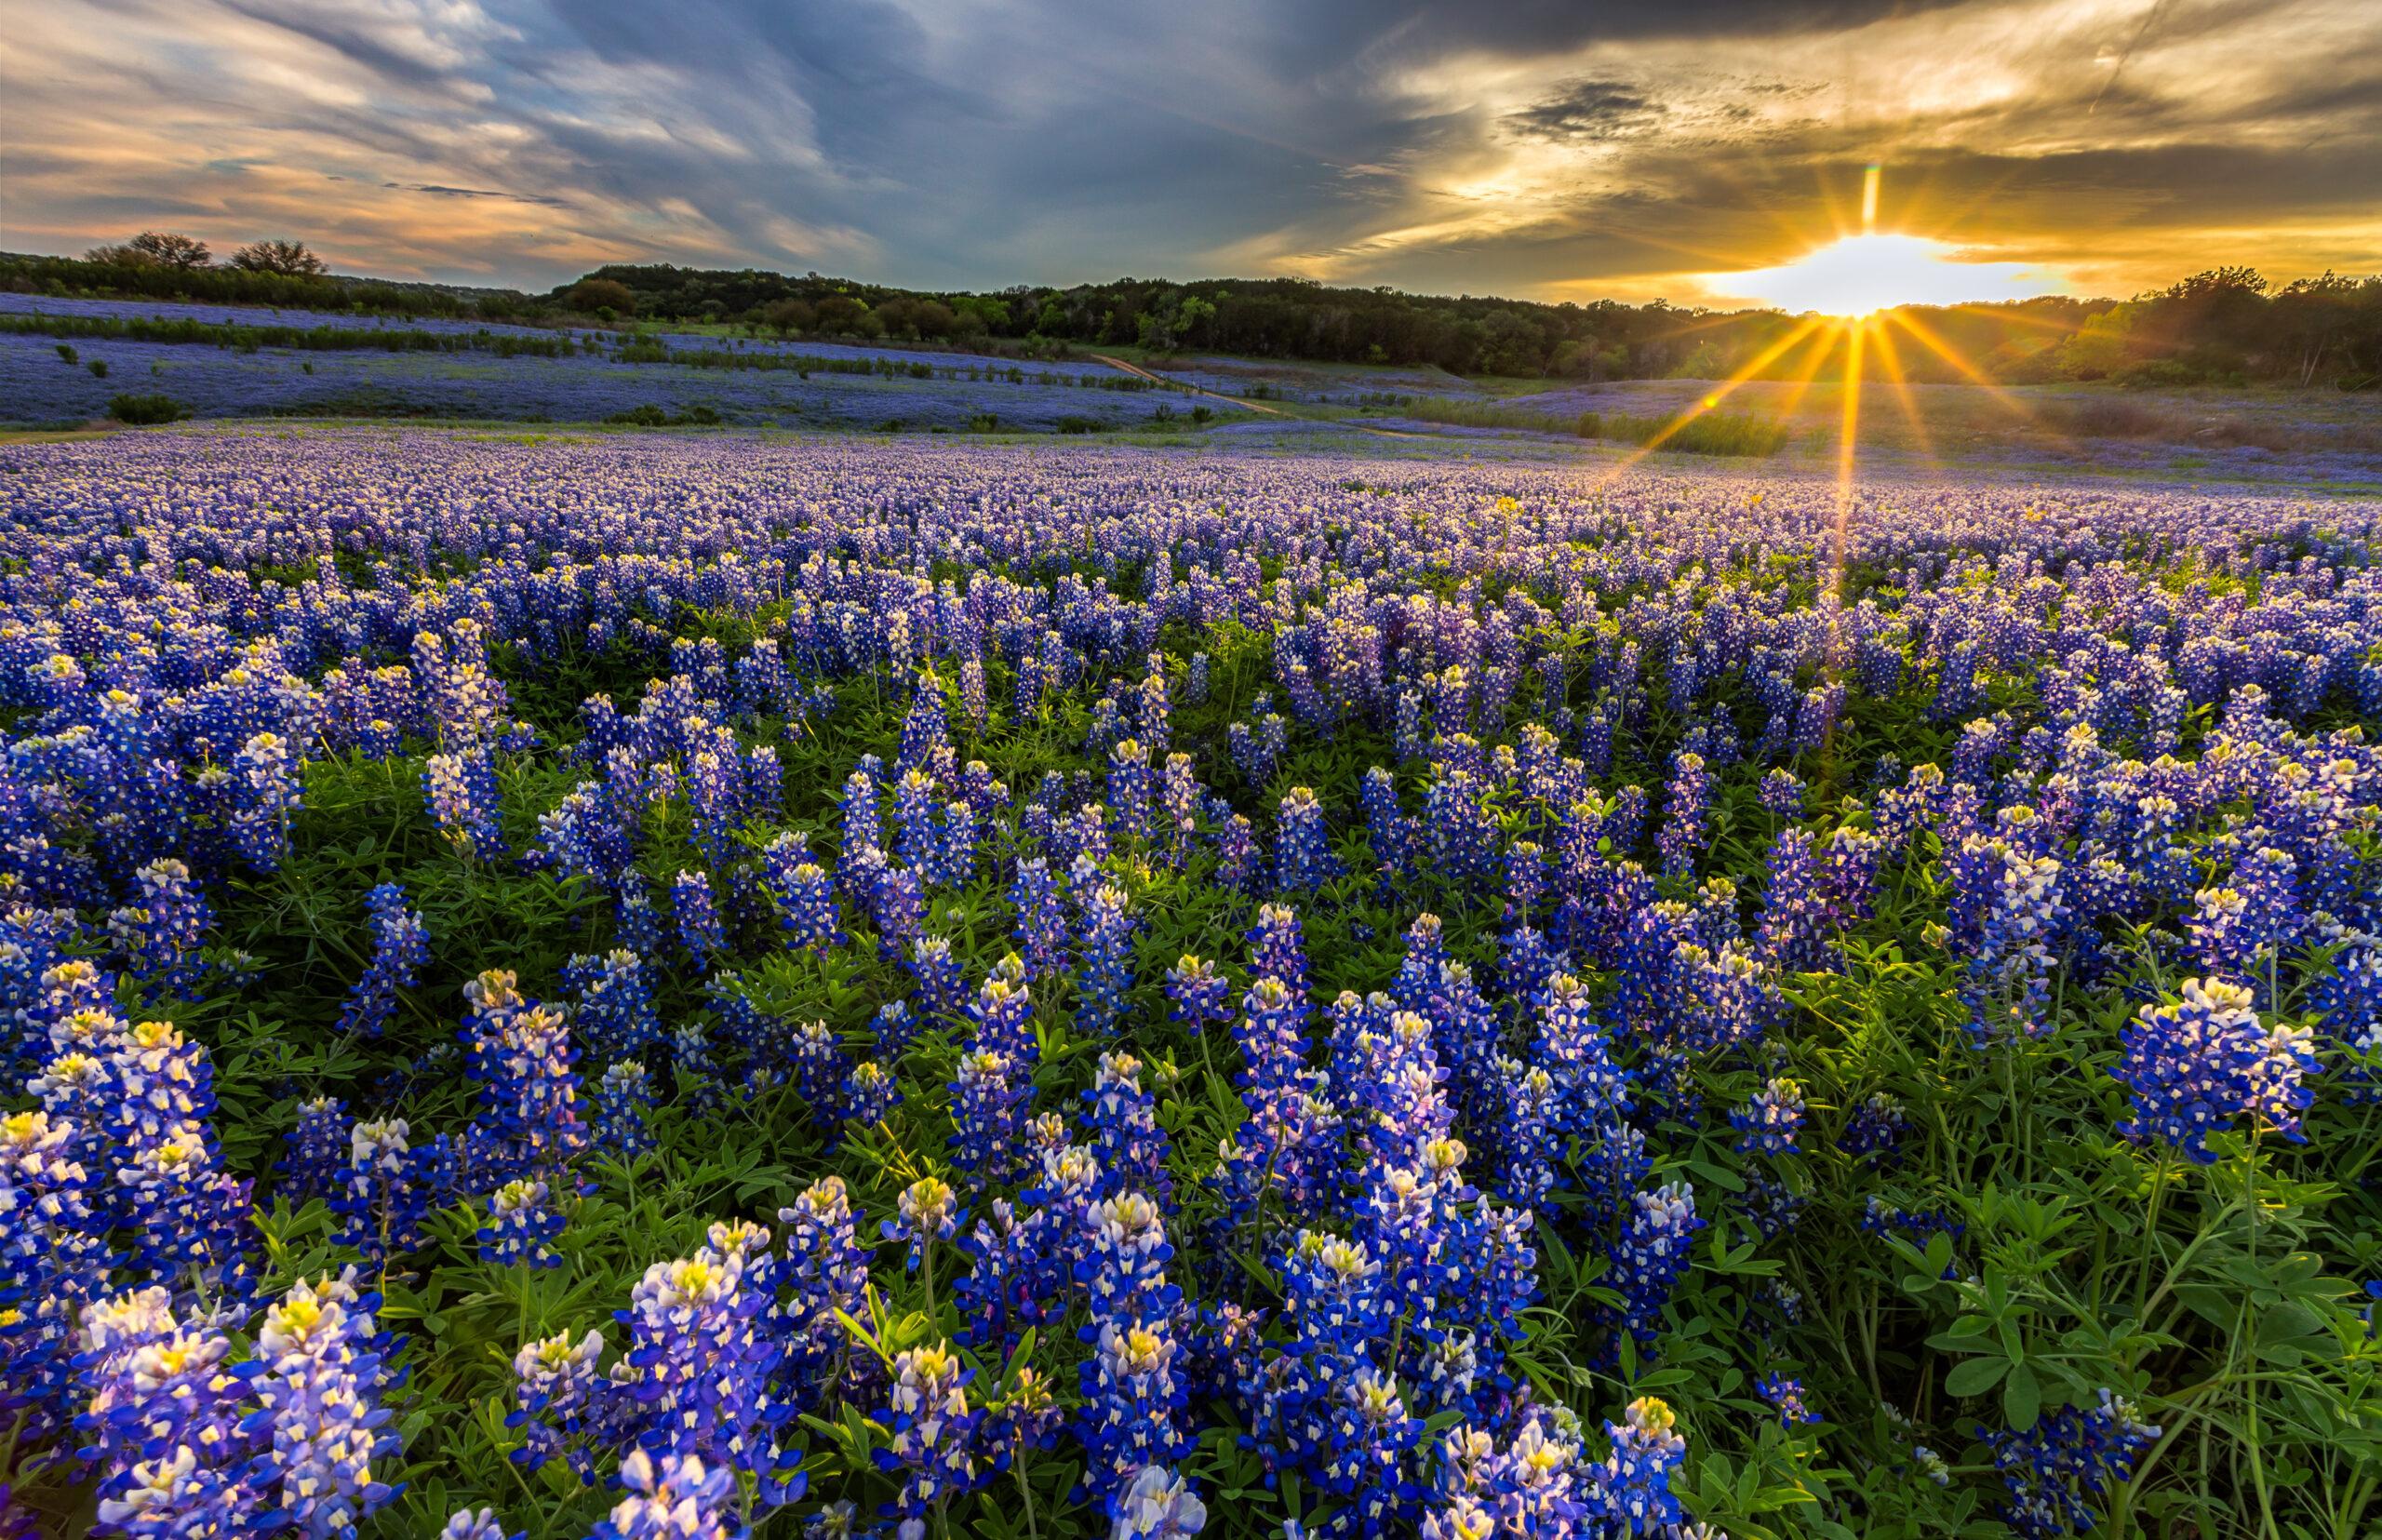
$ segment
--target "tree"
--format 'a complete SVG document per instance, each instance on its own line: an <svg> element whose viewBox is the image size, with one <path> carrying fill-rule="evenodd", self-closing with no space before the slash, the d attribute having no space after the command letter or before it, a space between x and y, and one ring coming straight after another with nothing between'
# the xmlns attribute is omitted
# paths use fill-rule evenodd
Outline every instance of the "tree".
<svg viewBox="0 0 2382 1540"><path fill-rule="evenodd" d="M849 296L838 294L823 298L816 305L817 325L821 330L835 334L856 334L866 335L883 332L883 323L872 315L864 303Z"/></svg>
<svg viewBox="0 0 2382 1540"><path fill-rule="evenodd" d="M783 337L810 330L816 319L812 306L801 300L784 299L771 301L764 306L760 313L760 322Z"/></svg>
<svg viewBox="0 0 2382 1540"><path fill-rule="evenodd" d="M323 274L326 264L301 241L275 238L257 241L235 250L230 265L247 271L297 276L310 276Z"/></svg>
<svg viewBox="0 0 2382 1540"><path fill-rule="evenodd" d="M628 286L616 280L605 278L588 278L572 287L565 295L565 301L573 311L594 315L609 310L616 315L633 314L636 306L636 295Z"/></svg>
<svg viewBox="0 0 2382 1540"><path fill-rule="evenodd" d="M97 247L87 253L88 260L123 265L151 265L185 271L206 267L211 260L210 248L202 241L186 235L158 232L143 232L122 245Z"/></svg>
<svg viewBox="0 0 2382 1540"><path fill-rule="evenodd" d="M2104 378L2130 363L2136 355L2135 328L2144 307L2140 301L2128 301L2087 317L2078 331L2060 344L2058 366L2062 373L2072 379L2088 380Z"/></svg>

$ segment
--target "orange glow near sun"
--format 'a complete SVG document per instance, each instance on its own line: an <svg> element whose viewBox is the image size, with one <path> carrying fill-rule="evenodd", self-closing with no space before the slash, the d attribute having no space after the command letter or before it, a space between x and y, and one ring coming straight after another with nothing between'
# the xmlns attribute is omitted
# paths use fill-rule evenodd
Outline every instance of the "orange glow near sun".
<svg viewBox="0 0 2382 1540"><path fill-rule="evenodd" d="M1926 235L1877 230L1883 167L1873 164L1865 170L1858 233L1846 233L1786 263L1768 268L1704 275L1706 288L1716 294L1770 304L1789 312L1855 319L1907 306L1941 306L2021 299L2056 290L2054 277L2017 262L1960 261L1955 248Z"/></svg>

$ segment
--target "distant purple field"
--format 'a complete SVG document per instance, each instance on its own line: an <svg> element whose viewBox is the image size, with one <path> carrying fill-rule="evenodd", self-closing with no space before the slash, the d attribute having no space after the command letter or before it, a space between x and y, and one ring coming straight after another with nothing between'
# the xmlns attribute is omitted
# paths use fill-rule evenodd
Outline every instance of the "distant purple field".
<svg viewBox="0 0 2382 1540"><path fill-rule="evenodd" d="M58 338L0 334L0 422L53 422L100 418L116 394L164 394L196 417L392 415L566 422L595 421L650 405L675 417L703 407L730 422L756 424L966 429L971 425L1046 431L1073 417L1114 428L1151 422L1161 406L1180 411L1180 398L1163 392L1130 393L1049 382L1046 369L1029 368L1022 384L999 376L955 380L622 363L607 354L503 357L483 353L427 354L265 349L251 353L206 345L86 339L63 340L75 360L62 357ZM946 368L964 360L943 354L933 358ZM104 379L91 372L94 361L107 366Z"/></svg>
<svg viewBox="0 0 2382 1540"><path fill-rule="evenodd" d="M400 331L426 331L446 335L569 336L609 344L623 335L592 328L540 327L434 316L388 316L355 313L198 303L144 299L122 301L0 292L0 314L157 319L235 326L279 326ZM642 334L639 339L683 350L720 350L856 360L922 363L938 368L1024 368L1028 371L1107 376L1122 372L1091 359L1072 359L1063 364L1034 364L986 354L927 348L769 338L732 338L689 332L658 331Z"/></svg>

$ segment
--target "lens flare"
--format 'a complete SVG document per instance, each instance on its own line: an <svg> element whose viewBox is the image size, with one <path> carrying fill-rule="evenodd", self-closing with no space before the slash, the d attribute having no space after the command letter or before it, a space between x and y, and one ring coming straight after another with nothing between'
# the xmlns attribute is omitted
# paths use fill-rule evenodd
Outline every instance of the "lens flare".
<svg viewBox="0 0 2382 1540"><path fill-rule="evenodd" d="M1844 237L1778 267L1705 275L1706 286L1716 294L1769 303L1792 312L1854 317L1901 306L1954 304L2020 299L2054 291L2061 287L2054 277L2020 263L1957 261L1954 248L1926 237L1901 234L1864 234Z"/></svg>

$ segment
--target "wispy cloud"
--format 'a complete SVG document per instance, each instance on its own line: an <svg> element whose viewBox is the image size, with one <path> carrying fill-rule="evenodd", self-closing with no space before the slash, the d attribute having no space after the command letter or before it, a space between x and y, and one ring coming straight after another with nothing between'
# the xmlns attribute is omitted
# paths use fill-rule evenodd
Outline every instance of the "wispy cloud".
<svg viewBox="0 0 2382 1540"><path fill-rule="evenodd" d="M1885 164L1888 221L1987 260L2055 268L2093 289L2125 291L2213 260L2255 261L2283 276L2326 265L2374 266L2382 167L2382 19L2368 0L2167 0L2150 26L2143 0L1686 0L1582 6L1572 0L1218 0L1196 9L1151 0L854 0L831 7L727 0L54 0L18 10L18 44L0 55L0 245L66 251L166 222L222 244L269 234L304 235L341 268L547 285L606 260L818 267L927 285L1261 271L1454 291L1695 298L1695 275L1773 266L1844 227L1863 166Z"/></svg>

